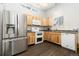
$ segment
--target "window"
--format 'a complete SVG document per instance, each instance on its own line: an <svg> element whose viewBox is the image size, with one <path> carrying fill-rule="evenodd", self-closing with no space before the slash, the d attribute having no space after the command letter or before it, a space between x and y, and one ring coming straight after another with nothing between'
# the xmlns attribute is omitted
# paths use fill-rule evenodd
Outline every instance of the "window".
<svg viewBox="0 0 79 59"><path fill-rule="evenodd" d="M64 17L62 16L58 17L57 16L54 20L54 26L59 26L63 25L63 23Z"/></svg>

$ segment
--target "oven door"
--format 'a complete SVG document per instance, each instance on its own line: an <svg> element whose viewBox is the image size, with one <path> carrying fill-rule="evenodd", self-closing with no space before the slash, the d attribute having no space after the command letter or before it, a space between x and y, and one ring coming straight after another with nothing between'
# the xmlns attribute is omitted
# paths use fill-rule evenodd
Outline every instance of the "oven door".
<svg viewBox="0 0 79 59"><path fill-rule="evenodd" d="M43 41L43 37L41 36L37 36L35 42L35 44L42 43Z"/></svg>

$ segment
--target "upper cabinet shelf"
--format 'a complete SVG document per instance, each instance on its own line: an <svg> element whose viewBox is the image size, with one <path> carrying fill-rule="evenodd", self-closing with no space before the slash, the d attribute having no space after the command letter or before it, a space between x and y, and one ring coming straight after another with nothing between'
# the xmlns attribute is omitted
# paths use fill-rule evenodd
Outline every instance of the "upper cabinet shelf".
<svg viewBox="0 0 79 59"><path fill-rule="evenodd" d="M26 26L33 27L53 27L51 26L47 26L35 25L28 25Z"/></svg>

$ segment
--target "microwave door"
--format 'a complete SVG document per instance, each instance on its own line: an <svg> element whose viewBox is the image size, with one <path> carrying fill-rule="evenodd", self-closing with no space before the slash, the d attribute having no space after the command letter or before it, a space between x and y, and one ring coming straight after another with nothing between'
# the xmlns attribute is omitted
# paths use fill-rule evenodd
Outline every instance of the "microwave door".
<svg viewBox="0 0 79 59"><path fill-rule="evenodd" d="M20 13L18 15L18 37L23 37L21 36L25 37L26 35L26 18L25 20L26 16Z"/></svg>

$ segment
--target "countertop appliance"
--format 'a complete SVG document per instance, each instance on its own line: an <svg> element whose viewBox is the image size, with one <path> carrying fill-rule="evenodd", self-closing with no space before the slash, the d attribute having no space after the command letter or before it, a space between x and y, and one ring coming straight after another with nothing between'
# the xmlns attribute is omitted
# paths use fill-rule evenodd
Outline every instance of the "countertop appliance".
<svg viewBox="0 0 79 59"><path fill-rule="evenodd" d="M25 17L22 13L18 13L11 11L4 10L3 13L3 55L6 55L4 56L9 55L14 55L21 52L25 50L27 50L27 45L26 41L27 43L26 36L26 22ZM21 43L22 43L22 44L21 45ZM10 53L7 53L8 52Z"/></svg>
<svg viewBox="0 0 79 59"><path fill-rule="evenodd" d="M41 25L41 22L39 20L35 19L33 19L32 24L33 25Z"/></svg>

